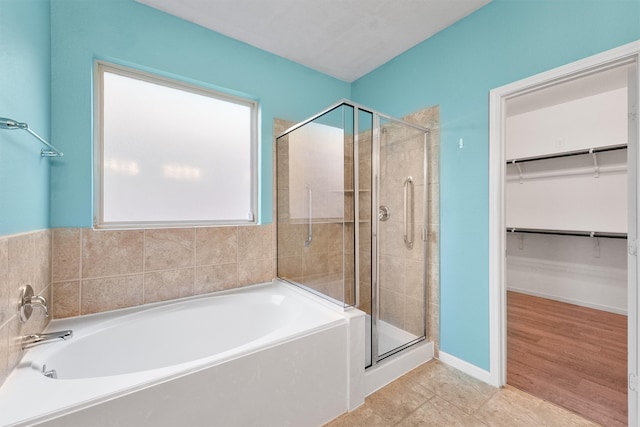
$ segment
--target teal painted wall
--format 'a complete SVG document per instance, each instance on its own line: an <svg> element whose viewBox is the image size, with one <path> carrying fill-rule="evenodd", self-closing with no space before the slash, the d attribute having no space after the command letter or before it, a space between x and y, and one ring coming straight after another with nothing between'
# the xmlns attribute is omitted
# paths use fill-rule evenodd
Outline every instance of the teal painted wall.
<svg viewBox="0 0 640 427"><path fill-rule="evenodd" d="M50 135L50 49L49 0L0 0L0 94L0 116L28 123L31 128L47 140ZM0 235L5 235L47 228L49 224L49 164L50 160L40 157L41 143L23 130L0 130Z"/></svg>
<svg viewBox="0 0 640 427"><path fill-rule="evenodd" d="M261 145L261 196L262 221L271 222L272 169L271 142L273 117L301 120L344 97L399 117L424 107L439 104L441 108L442 146L441 151L441 349L486 370L489 366L488 287L488 90L640 38L640 1L634 0L497 0L350 85L291 62L129 0L90 1L79 0L0 0L0 115L28 122L34 129L66 153L62 159L40 159L38 142L23 131L0 131L0 235L45 228L51 226L89 227L92 223L92 68L94 59L105 59L216 87L229 89L259 99L262 108ZM464 140L464 149L457 148L460 137Z"/></svg>
<svg viewBox="0 0 640 427"><path fill-rule="evenodd" d="M350 85L302 66L130 0L89 1L83 0L51 0L52 96L52 135L55 142L65 154L63 160L52 165L51 180L51 223L53 227L88 227L92 225L93 208L92 191L92 67L95 59L103 59L218 88L224 88L258 99L261 105L261 177L260 202L262 222L272 222L272 125L274 117L298 121L312 115L339 99L350 96Z"/></svg>
<svg viewBox="0 0 640 427"><path fill-rule="evenodd" d="M353 83L352 96L355 101L395 116L401 116L427 106L440 105L441 115L440 184L441 228L441 291L440 344L442 350L485 370L489 370L488 196L488 96L491 89L636 40L640 39L640 0L495 0L488 5ZM462 137L465 148L457 148Z"/></svg>

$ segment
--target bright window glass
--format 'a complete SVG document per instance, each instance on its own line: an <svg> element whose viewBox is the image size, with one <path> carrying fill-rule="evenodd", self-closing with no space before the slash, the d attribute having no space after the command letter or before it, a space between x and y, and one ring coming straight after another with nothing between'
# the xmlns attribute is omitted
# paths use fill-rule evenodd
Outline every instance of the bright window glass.
<svg viewBox="0 0 640 427"><path fill-rule="evenodd" d="M256 194L256 136L257 106L255 102L135 71L99 63L97 80L98 117L100 132L96 148L97 160L97 226L132 226L147 225L245 223L254 221Z"/></svg>

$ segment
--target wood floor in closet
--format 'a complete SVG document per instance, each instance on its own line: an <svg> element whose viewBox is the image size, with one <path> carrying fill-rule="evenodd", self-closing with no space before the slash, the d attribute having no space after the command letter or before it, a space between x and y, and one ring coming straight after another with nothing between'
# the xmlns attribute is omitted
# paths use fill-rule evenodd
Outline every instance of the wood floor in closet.
<svg viewBox="0 0 640 427"><path fill-rule="evenodd" d="M514 292L507 292L507 384L568 409L604 426L623 426L627 424L627 316L620 315Z"/></svg>

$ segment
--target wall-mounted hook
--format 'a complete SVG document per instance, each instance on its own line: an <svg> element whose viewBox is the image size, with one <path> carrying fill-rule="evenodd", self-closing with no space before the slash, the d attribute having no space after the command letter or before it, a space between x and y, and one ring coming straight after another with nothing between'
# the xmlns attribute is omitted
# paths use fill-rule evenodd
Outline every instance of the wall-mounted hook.
<svg viewBox="0 0 640 427"><path fill-rule="evenodd" d="M599 167L597 159L597 155L593 148L592 147L589 151L589 154L591 154L593 159L594 167L594 178L599 178Z"/></svg>
<svg viewBox="0 0 640 427"><path fill-rule="evenodd" d="M512 163L517 167L519 175L519 183L522 184L523 184L523 173L521 167L522 166L518 163L516 163L516 160L513 160Z"/></svg>
<svg viewBox="0 0 640 427"><path fill-rule="evenodd" d="M594 240L594 250L593 248L594 254L594 258L600 258L600 252L599 237L596 237L594 232L591 232L591 236Z"/></svg>

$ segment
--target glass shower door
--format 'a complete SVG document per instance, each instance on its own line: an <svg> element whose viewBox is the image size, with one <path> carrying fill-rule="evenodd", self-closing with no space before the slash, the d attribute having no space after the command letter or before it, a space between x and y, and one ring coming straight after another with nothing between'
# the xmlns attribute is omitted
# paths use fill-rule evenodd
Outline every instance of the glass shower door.
<svg viewBox="0 0 640 427"><path fill-rule="evenodd" d="M277 276L345 306L354 305L356 300L354 271L355 259L354 245L353 140L353 106L340 105L316 117L277 139L276 143L277 169L276 179L277 197Z"/></svg>
<svg viewBox="0 0 640 427"><path fill-rule="evenodd" d="M373 309L374 334L377 338L377 349L378 359L386 357L426 336L426 243L424 237L426 226L426 133L407 124L380 117L379 136L374 143L374 153L378 152L377 165L378 176L375 180L378 212L373 232L377 237L374 251L377 269L374 273L378 284L378 294Z"/></svg>

